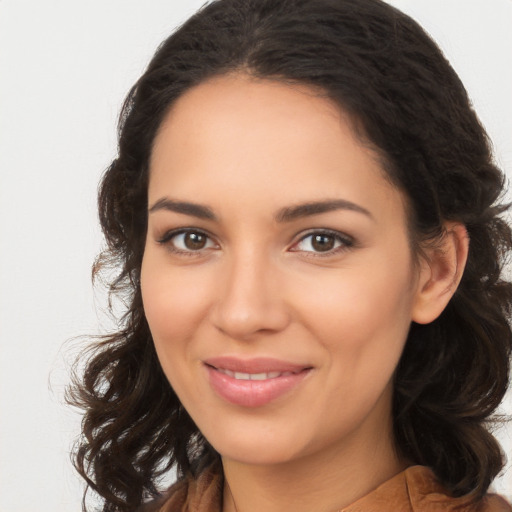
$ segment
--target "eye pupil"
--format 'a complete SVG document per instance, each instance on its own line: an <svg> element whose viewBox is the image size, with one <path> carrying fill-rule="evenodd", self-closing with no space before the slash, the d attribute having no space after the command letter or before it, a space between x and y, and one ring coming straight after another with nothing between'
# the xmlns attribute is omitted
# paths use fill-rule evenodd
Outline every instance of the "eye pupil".
<svg viewBox="0 0 512 512"><path fill-rule="evenodd" d="M201 233L197 233L191 232L186 234L184 238L184 243L187 248L191 250L199 250L205 247L207 241L207 237Z"/></svg>
<svg viewBox="0 0 512 512"><path fill-rule="evenodd" d="M324 252L333 249L335 242L335 240L333 236L323 234L319 234L312 237L312 245L315 250L320 252Z"/></svg>

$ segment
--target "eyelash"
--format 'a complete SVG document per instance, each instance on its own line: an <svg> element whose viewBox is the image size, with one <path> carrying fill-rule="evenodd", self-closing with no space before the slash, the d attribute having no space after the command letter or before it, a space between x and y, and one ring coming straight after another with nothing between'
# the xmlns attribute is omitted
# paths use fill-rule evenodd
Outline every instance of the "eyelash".
<svg viewBox="0 0 512 512"><path fill-rule="evenodd" d="M214 239L206 232L200 229L188 228L184 229L173 230L165 233L157 242L162 245L166 246L169 251L175 254L190 256L196 256L202 253L203 250L212 248L210 247L205 247L197 250L189 249L179 249L173 242L178 236L190 234L202 236L206 238L206 245Z"/></svg>
<svg viewBox="0 0 512 512"><path fill-rule="evenodd" d="M348 250L354 246L355 242L353 238L337 231L324 229L320 229L316 230L312 230L305 234L301 235L300 239L292 245L290 250L293 252L303 252L309 257L327 257L335 255ZM334 243L338 245L326 251L303 251L294 248L305 241L309 238L315 237L316 236L334 238ZM312 244L313 240L309 243Z"/></svg>
<svg viewBox="0 0 512 512"><path fill-rule="evenodd" d="M300 239L291 246L289 252L302 252L309 257L328 257L348 250L355 246L354 238L336 231L324 229L313 230L301 235ZM180 249L172 242L179 236L188 234L201 236L206 238L206 244L213 242L214 246L218 246L210 235L206 232L202 230L193 228L185 228L166 232L161 238L156 241L160 244L167 246L168 250L175 254L190 256L196 256L201 254L205 250L213 248L211 247L203 247L196 250L192 249ZM308 239L315 236L334 238L334 247L325 251L308 251L295 248Z"/></svg>

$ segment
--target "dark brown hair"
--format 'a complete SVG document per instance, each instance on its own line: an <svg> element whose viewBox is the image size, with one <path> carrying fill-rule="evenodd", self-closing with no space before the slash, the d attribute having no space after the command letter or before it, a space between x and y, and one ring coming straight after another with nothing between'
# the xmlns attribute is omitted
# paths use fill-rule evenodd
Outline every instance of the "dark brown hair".
<svg viewBox="0 0 512 512"><path fill-rule="evenodd" d="M321 91L351 116L364 138L382 156L390 179L404 192L410 205L411 229L419 245L442 235L444 221L463 222L470 237L469 259L458 290L441 316L429 325L412 325L404 352L396 372L393 415L396 446L403 458L432 468L443 484L455 495L482 496L503 465L499 446L485 426L502 399L508 384L512 336L508 320L511 308L512 286L502 278L502 267L512 245L510 227L500 218L506 207L498 205L505 177L492 161L489 141L470 104L465 89L442 53L416 22L380 0L217 0L201 9L161 45L147 69L129 93L120 118L118 155L104 175L99 192L99 214L108 249L98 261L104 269L110 263L119 271L110 283L110 293L123 299L127 307L118 331L96 343L83 372L71 390L70 399L85 410L82 435L75 454L75 465L92 490L104 499L103 511L132 511L147 499L158 495L157 480L176 464L179 478L218 457L188 416L160 368L142 306L139 278L146 231L148 164L155 135L170 106L188 89L215 75L238 71L262 78L309 85Z"/></svg>

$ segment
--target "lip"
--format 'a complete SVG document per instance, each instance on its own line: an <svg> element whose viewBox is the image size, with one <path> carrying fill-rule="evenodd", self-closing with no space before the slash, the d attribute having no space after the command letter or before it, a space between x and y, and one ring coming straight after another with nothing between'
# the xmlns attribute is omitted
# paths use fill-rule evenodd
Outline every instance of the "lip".
<svg viewBox="0 0 512 512"><path fill-rule="evenodd" d="M212 388L220 397L232 404L247 407L260 407L269 403L290 392L297 387L313 368L307 365L302 365L271 358L257 358L246 360L233 357L216 357L204 361L204 366L208 373L209 381ZM236 379L235 374L239 374Z"/></svg>

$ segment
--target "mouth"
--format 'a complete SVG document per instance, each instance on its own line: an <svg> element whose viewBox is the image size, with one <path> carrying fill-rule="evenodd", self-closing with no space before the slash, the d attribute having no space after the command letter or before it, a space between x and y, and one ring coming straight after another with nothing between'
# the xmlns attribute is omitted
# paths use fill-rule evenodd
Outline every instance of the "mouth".
<svg viewBox="0 0 512 512"><path fill-rule="evenodd" d="M308 365L301 365L275 359L262 358L247 360L229 357L207 359L203 364L207 371L210 385L214 392L224 400L232 404L244 407L261 407L290 393L298 388L306 376L314 369Z"/></svg>
<svg viewBox="0 0 512 512"><path fill-rule="evenodd" d="M217 371L237 380L245 380L260 381L277 378L285 376L293 375L293 372L281 372L277 371L269 372L254 373L236 372L222 368L215 368Z"/></svg>

